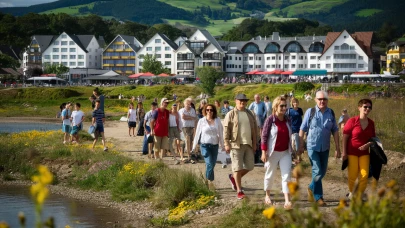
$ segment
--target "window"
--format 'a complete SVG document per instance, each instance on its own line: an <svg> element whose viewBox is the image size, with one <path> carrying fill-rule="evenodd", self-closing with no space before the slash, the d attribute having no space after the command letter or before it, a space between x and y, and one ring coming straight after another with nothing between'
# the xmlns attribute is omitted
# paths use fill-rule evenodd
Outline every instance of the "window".
<svg viewBox="0 0 405 228"><path fill-rule="evenodd" d="M310 56L311 61L312 60L315 60L316 58L316 56Z"/></svg>
<svg viewBox="0 0 405 228"><path fill-rule="evenodd" d="M84 55L78 55L78 59L84 59Z"/></svg>
<svg viewBox="0 0 405 228"><path fill-rule="evenodd" d="M146 47L146 51L152 51L152 47Z"/></svg>
<svg viewBox="0 0 405 228"><path fill-rule="evenodd" d="M241 61L241 57L239 57L240 62Z"/></svg>
<svg viewBox="0 0 405 228"><path fill-rule="evenodd" d="M259 49L257 45L250 43L246 45L242 50L243 53L259 53Z"/></svg>
<svg viewBox="0 0 405 228"><path fill-rule="evenodd" d="M364 64L358 64L358 68L364 68Z"/></svg>
<svg viewBox="0 0 405 228"><path fill-rule="evenodd" d="M339 50L339 46L334 46L334 50Z"/></svg>
<svg viewBox="0 0 405 228"><path fill-rule="evenodd" d="M326 64L326 68L329 69L331 68L331 64Z"/></svg>
<svg viewBox="0 0 405 228"><path fill-rule="evenodd" d="M165 58L171 58L171 54L165 54Z"/></svg>
<svg viewBox="0 0 405 228"><path fill-rule="evenodd" d="M97 56L95 56L95 60L97 60Z"/></svg>
<svg viewBox="0 0 405 228"><path fill-rule="evenodd" d="M350 50L355 50L355 46L350 46Z"/></svg>
<svg viewBox="0 0 405 228"><path fill-rule="evenodd" d="M61 52L67 52L67 48L61 48Z"/></svg>
<svg viewBox="0 0 405 228"><path fill-rule="evenodd" d="M259 65L256 65L256 68L261 68L263 66Z"/></svg>
<svg viewBox="0 0 405 228"><path fill-rule="evenodd" d="M296 58L296 56L291 56L291 57L294 61Z"/></svg>
<svg viewBox="0 0 405 228"><path fill-rule="evenodd" d="M285 64L284 67L286 69L290 68L289 67L289 64Z"/></svg>
<svg viewBox="0 0 405 228"><path fill-rule="evenodd" d="M232 60L232 56L229 56L229 60Z"/></svg>
<svg viewBox="0 0 405 228"><path fill-rule="evenodd" d="M331 58L331 56L326 56L326 60L330 60Z"/></svg>
<svg viewBox="0 0 405 228"><path fill-rule="evenodd" d="M239 65L239 68L241 68L241 65Z"/></svg>
<svg viewBox="0 0 405 228"><path fill-rule="evenodd" d="M68 42L66 41L61 41L61 45L64 46L68 44Z"/></svg>
<svg viewBox="0 0 405 228"><path fill-rule="evenodd" d="M271 68L275 68L276 66L277 65L273 64L272 63Z"/></svg>
<svg viewBox="0 0 405 228"><path fill-rule="evenodd" d="M157 58L161 58L161 54L155 54L156 59Z"/></svg>
<svg viewBox="0 0 405 228"><path fill-rule="evenodd" d="M59 41L54 41L54 45L59 45Z"/></svg>
<svg viewBox="0 0 405 228"><path fill-rule="evenodd" d="M291 64L291 68L296 68L296 65L295 64Z"/></svg>
<svg viewBox="0 0 405 228"><path fill-rule="evenodd" d="M272 56L271 59L274 60L276 59L276 56Z"/></svg>
<svg viewBox="0 0 405 228"><path fill-rule="evenodd" d="M305 67L303 67L304 65L303 64L299 64L298 67L301 69Z"/></svg>
<svg viewBox="0 0 405 228"><path fill-rule="evenodd" d="M310 68L316 68L316 64L310 64Z"/></svg>
<svg viewBox="0 0 405 228"><path fill-rule="evenodd" d="M278 60L281 60L281 56L279 56Z"/></svg>
<svg viewBox="0 0 405 228"><path fill-rule="evenodd" d="M269 43L265 49L265 53L277 53L279 52L279 48L278 45L277 45L274 43L270 43L270 45Z"/></svg>
<svg viewBox="0 0 405 228"><path fill-rule="evenodd" d="M142 54L140 54L139 57L139 59L144 59L144 55Z"/></svg>
<svg viewBox="0 0 405 228"><path fill-rule="evenodd" d="M89 59L93 58L92 57L92 55L89 55Z"/></svg>
<svg viewBox="0 0 405 228"><path fill-rule="evenodd" d="M76 52L76 48L70 48L69 51L72 52Z"/></svg>
<svg viewBox="0 0 405 228"><path fill-rule="evenodd" d="M244 61L247 61L248 59L248 57L244 57Z"/></svg>
<svg viewBox="0 0 405 228"><path fill-rule="evenodd" d="M344 42L341 46L341 50L349 50L349 45L345 43Z"/></svg>
<svg viewBox="0 0 405 228"><path fill-rule="evenodd" d="M165 65L168 66L172 65L171 64L171 61L165 61Z"/></svg>
<svg viewBox="0 0 405 228"><path fill-rule="evenodd" d="M50 59L50 55L46 55L45 54L44 59Z"/></svg>
<svg viewBox="0 0 405 228"><path fill-rule="evenodd" d="M160 47L155 47L155 51L161 51L161 47L159 46Z"/></svg>
<svg viewBox="0 0 405 228"><path fill-rule="evenodd" d="M142 66L143 62L139 62L139 66Z"/></svg>
<svg viewBox="0 0 405 228"><path fill-rule="evenodd" d="M59 59L59 55L54 55L53 54L52 59Z"/></svg>
<svg viewBox="0 0 405 228"><path fill-rule="evenodd" d="M70 55L69 59L76 59L76 55Z"/></svg>
<svg viewBox="0 0 405 228"><path fill-rule="evenodd" d="M84 66L84 62L78 62L78 66Z"/></svg>
<svg viewBox="0 0 405 228"><path fill-rule="evenodd" d="M289 56L285 56L285 58L283 59L288 60L289 58Z"/></svg>
<svg viewBox="0 0 405 228"><path fill-rule="evenodd" d="M296 53L300 52L304 52L301 47L299 43L295 41L290 43L284 48L284 50L285 52Z"/></svg>
<svg viewBox="0 0 405 228"><path fill-rule="evenodd" d="M165 51L170 51L171 49L171 48L166 46L165 49Z"/></svg>
<svg viewBox="0 0 405 228"><path fill-rule="evenodd" d="M302 60L304 59L304 56L299 56L299 59Z"/></svg>
<svg viewBox="0 0 405 228"><path fill-rule="evenodd" d="M317 64L317 68L320 69L320 64Z"/></svg>
<svg viewBox="0 0 405 228"><path fill-rule="evenodd" d="M161 43L161 39L155 39L155 43Z"/></svg>
<svg viewBox="0 0 405 228"><path fill-rule="evenodd" d="M363 60L363 56L358 56L358 60Z"/></svg>
<svg viewBox="0 0 405 228"><path fill-rule="evenodd" d="M69 41L69 45L74 45L76 43L73 41Z"/></svg>
<svg viewBox="0 0 405 228"><path fill-rule="evenodd" d="M67 59L67 55L63 55L62 54L61 59Z"/></svg>
<svg viewBox="0 0 405 228"><path fill-rule="evenodd" d="M324 44L317 42L313 44L312 43L309 49L309 52L313 52L322 53L324 48Z"/></svg>
<svg viewBox="0 0 405 228"><path fill-rule="evenodd" d="M59 52L59 48L53 48L52 51L55 52Z"/></svg>
<svg viewBox="0 0 405 228"><path fill-rule="evenodd" d="M68 66L68 62L62 62L61 64L65 66Z"/></svg>
<svg viewBox="0 0 405 228"><path fill-rule="evenodd" d="M249 68L253 68L253 65L249 65Z"/></svg>
<svg viewBox="0 0 405 228"><path fill-rule="evenodd" d="M69 66L76 66L76 62L71 62L70 61Z"/></svg>
<svg viewBox="0 0 405 228"><path fill-rule="evenodd" d="M270 60L270 57L267 57L267 60Z"/></svg>
<svg viewBox="0 0 405 228"><path fill-rule="evenodd" d="M253 57L249 57L249 60L253 60Z"/></svg>
<svg viewBox="0 0 405 228"><path fill-rule="evenodd" d="M67 35L62 35L61 38L63 39L67 38Z"/></svg>

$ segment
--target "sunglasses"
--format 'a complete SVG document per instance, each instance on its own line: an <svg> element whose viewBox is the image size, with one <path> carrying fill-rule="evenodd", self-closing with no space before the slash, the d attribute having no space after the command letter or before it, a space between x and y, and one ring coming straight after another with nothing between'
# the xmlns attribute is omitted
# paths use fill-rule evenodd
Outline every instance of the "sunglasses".
<svg viewBox="0 0 405 228"><path fill-rule="evenodd" d="M213 109L206 109L206 112L213 112Z"/></svg>
<svg viewBox="0 0 405 228"><path fill-rule="evenodd" d="M364 109L367 109L372 110L372 106L363 106Z"/></svg>
<svg viewBox="0 0 405 228"><path fill-rule="evenodd" d="M284 104L283 104L278 106L281 108L286 108L288 106Z"/></svg>
<svg viewBox="0 0 405 228"><path fill-rule="evenodd" d="M327 101L329 99L325 98L317 98L317 100L322 101Z"/></svg>

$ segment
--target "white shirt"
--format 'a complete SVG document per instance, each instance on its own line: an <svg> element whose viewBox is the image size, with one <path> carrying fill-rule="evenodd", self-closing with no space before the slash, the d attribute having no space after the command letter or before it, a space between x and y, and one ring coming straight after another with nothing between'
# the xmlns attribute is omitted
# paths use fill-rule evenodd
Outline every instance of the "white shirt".
<svg viewBox="0 0 405 228"><path fill-rule="evenodd" d="M146 122L145 124L146 126L150 126L150 122L152 118L152 115L153 111L151 110L149 111L145 114L144 121Z"/></svg>
<svg viewBox="0 0 405 228"><path fill-rule="evenodd" d="M81 124L83 118L85 114L80 110L78 111L73 111L71 116L72 118L72 126L76 126L80 124Z"/></svg>
<svg viewBox="0 0 405 228"><path fill-rule="evenodd" d="M195 127L195 121L196 119L189 120L185 120L182 118L183 114L187 116L190 116L195 118L197 117L196 113L194 109L190 107L190 110L188 111L184 108L180 109L179 111L180 119L182 123L182 126L183 128L188 127Z"/></svg>
<svg viewBox="0 0 405 228"><path fill-rule="evenodd" d="M169 118L169 126L172 127L177 127L176 117L177 116L172 114L172 113L170 113ZM178 113L177 114L178 116Z"/></svg>
<svg viewBox="0 0 405 228"><path fill-rule="evenodd" d="M128 112L129 116L129 120L127 121L132 122L136 122L136 110L134 109L129 109Z"/></svg>
<svg viewBox="0 0 405 228"><path fill-rule="evenodd" d="M66 125L70 125L71 123L70 119L71 115L71 113L70 109L64 109L61 114L61 117L65 118L63 120L63 124Z"/></svg>
<svg viewBox="0 0 405 228"><path fill-rule="evenodd" d="M223 129L223 127L220 119L218 118L215 119L215 123L214 125L210 125L205 117L204 117L200 119L199 119L193 144L192 150L195 150L196 146L197 145L200 138L201 136L201 138L200 142L203 144L207 144L220 145L220 148L224 148Z"/></svg>

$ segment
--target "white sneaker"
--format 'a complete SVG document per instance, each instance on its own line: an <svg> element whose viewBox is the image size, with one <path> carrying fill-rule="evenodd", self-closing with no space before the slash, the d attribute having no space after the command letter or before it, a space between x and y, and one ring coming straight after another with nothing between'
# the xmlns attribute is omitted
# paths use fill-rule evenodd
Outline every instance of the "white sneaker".
<svg viewBox="0 0 405 228"><path fill-rule="evenodd" d="M175 165L179 165L180 163L179 159L178 161L177 159L175 162Z"/></svg>
<svg viewBox="0 0 405 228"><path fill-rule="evenodd" d="M63 141L63 144L66 144L66 141Z"/></svg>
<svg viewBox="0 0 405 228"><path fill-rule="evenodd" d="M104 151L108 151L108 147L104 147Z"/></svg>

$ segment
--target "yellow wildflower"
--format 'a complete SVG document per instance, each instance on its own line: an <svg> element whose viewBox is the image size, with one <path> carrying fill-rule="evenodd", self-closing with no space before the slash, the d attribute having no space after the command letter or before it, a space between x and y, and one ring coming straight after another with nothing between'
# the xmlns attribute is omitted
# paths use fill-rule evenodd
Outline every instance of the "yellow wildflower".
<svg viewBox="0 0 405 228"><path fill-rule="evenodd" d="M295 182L288 182L288 187L291 194L294 195L296 194L299 187L297 183Z"/></svg>
<svg viewBox="0 0 405 228"><path fill-rule="evenodd" d="M6 222L2 221L0 223L0 228L9 228L9 226Z"/></svg>
<svg viewBox="0 0 405 228"><path fill-rule="evenodd" d="M275 207L273 206L263 211L263 215L268 219L272 219L272 218L275 213Z"/></svg>
<svg viewBox="0 0 405 228"><path fill-rule="evenodd" d="M391 188L392 188L397 185L397 184L396 180L390 180L386 185L386 187Z"/></svg>
<svg viewBox="0 0 405 228"><path fill-rule="evenodd" d="M298 165L294 168L292 172L292 176L298 180L302 175L302 167L300 163L299 165Z"/></svg>

